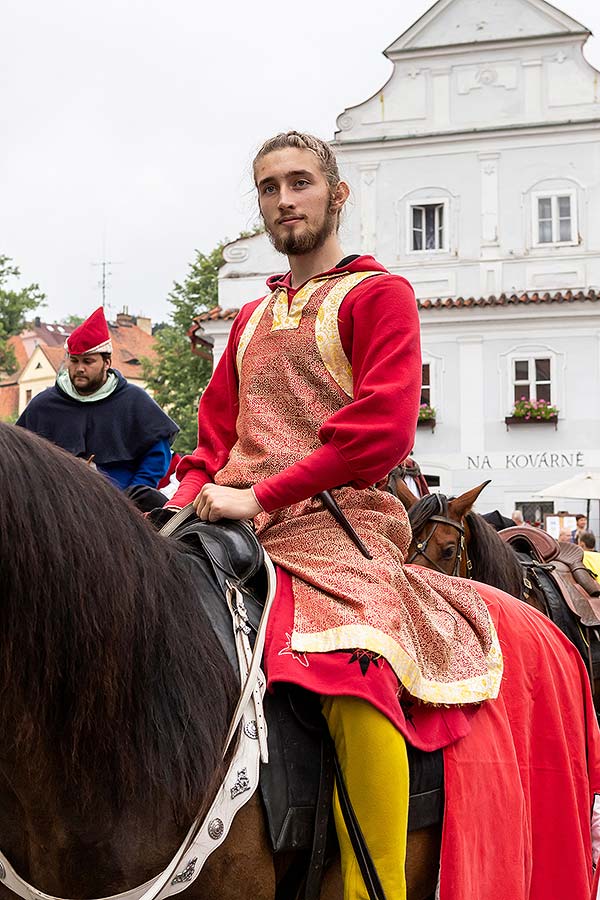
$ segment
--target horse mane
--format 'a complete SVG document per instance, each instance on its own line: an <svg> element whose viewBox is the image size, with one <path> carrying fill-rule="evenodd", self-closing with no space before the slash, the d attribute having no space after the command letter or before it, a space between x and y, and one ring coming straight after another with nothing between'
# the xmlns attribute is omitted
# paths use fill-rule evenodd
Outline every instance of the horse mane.
<svg viewBox="0 0 600 900"><path fill-rule="evenodd" d="M501 539L493 527L481 516L471 511L464 517L470 533L468 544L469 559L472 565L472 578L498 588L518 598L522 598L523 584L523 575L522 568L512 548Z"/></svg>
<svg viewBox="0 0 600 900"><path fill-rule="evenodd" d="M425 495L418 500L408 511L408 515L413 535L417 536L432 516L437 515L448 516L448 499L443 495L434 493Z"/></svg>
<svg viewBox="0 0 600 900"><path fill-rule="evenodd" d="M83 807L99 798L116 812L132 799L171 801L177 821L193 819L215 790L228 723L237 695L236 678L212 630L191 577L189 557L173 542L160 537L130 502L105 479L78 460L22 428L0 423L0 705L13 752L35 772L47 768Z"/></svg>

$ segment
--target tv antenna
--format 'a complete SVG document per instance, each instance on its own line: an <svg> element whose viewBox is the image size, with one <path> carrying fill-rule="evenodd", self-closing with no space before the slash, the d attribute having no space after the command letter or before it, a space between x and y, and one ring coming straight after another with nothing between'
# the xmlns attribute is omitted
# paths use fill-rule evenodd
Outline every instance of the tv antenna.
<svg viewBox="0 0 600 900"><path fill-rule="evenodd" d="M101 289L102 303L102 307L106 309L106 297L108 282L108 278L113 274L108 267L121 264L121 262L112 261L103 259L103 261L92 263L93 266L101 268L101 277L98 285Z"/></svg>

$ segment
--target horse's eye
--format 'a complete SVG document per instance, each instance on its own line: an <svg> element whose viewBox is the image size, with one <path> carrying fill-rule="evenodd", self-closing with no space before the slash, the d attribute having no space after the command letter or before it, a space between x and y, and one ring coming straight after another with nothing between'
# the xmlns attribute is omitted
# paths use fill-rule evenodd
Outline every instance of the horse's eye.
<svg viewBox="0 0 600 900"><path fill-rule="evenodd" d="M442 554L442 558L446 559L450 559L454 556L456 552L456 548L453 546L448 546L443 549Z"/></svg>

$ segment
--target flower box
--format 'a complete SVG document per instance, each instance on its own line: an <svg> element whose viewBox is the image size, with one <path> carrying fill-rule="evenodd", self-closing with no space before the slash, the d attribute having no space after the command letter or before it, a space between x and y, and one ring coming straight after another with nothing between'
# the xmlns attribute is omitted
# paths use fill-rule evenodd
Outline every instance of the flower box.
<svg viewBox="0 0 600 900"><path fill-rule="evenodd" d="M505 417L505 421L507 432L511 426L514 425L546 424L553 423L556 431L557 430L558 414L553 414L545 418L536 418L532 416L528 417L522 416L509 416Z"/></svg>
<svg viewBox="0 0 600 900"><path fill-rule="evenodd" d="M435 416L430 418L422 418L418 419L417 424L417 428L430 428L433 434L434 430L435 432L436 420Z"/></svg>

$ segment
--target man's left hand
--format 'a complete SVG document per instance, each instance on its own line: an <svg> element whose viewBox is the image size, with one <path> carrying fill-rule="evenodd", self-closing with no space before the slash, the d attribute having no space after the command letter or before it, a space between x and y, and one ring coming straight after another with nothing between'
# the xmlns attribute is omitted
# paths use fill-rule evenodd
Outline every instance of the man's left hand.
<svg viewBox="0 0 600 900"><path fill-rule="evenodd" d="M194 508L198 517L205 521L215 522L223 518L238 520L251 519L259 513L261 509L251 489L240 489L214 484L205 484L193 502Z"/></svg>

